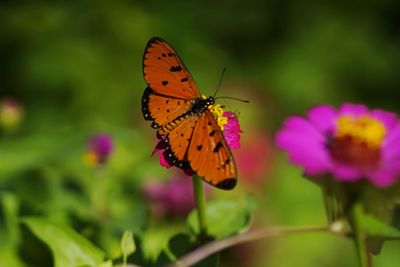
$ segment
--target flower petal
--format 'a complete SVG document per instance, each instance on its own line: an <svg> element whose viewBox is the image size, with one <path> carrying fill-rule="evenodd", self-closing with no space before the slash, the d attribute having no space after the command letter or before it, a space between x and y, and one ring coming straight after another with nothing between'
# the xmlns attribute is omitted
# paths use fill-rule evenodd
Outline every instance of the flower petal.
<svg viewBox="0 0 400 267"><path fill-rule="evenodd" d="M345 103L339 108L339 112L337 112L341 115L344 115L349 114L347 115L362 116L368 114L368 109L365 105L359 104Z"/></svg>
<svg viewBox="0 0 400 267"><path fill-rule="evenodd" d="M396 114L392 112L388 112L383 110L378 109L374 109L371 113L371 116L379 120L384 123L387 132L392 130L396 125L396 124L398 121L397 115Z"/></svg>
<svg viewBox="0 0 400 267"><path fill-rule="evenodd" d="M291 117L285 121L283 129L276 135L276 141L278 146L288 152L289 154L290 161L295 164L304 167L307 175L320 175L328 171L330 167L329 156L325 148L325 138L317 129L306 120L300 117Z"/></svg>
<svg viewBox="0 0 400 267"><path fill-rule="evenodd" d="M334 130L335 124L335 120L337 116L337 114L336 110L332 107L328 105L319 105L310 109L308 113L308 117L311 123L312 124L320 131L325 134L329 134L333 132Z"/></svg>
<svg viewBox="0 0 400 267"><path fill-rule="evenodd" d="M164 150L164 152L160 154L160 165L166 168L170 168L172 167L172 163L171 165L167 160L167 157L165 155L166 150L165 152Z"/></svg>
<svg viewBox="0 0 400 267"><path fill-rule="evenodd" d="M362 178L362 172L357 168L353 166L350 166L335 162L332 166L332 168L331 172L338 180L345 181L356 181Z"/></svg>

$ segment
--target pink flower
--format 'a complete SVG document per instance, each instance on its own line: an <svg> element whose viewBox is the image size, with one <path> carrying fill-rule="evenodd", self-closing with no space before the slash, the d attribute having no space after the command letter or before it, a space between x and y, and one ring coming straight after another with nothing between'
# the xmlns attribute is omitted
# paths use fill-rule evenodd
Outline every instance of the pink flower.
<svg viewBox="0 0 400 267"><path fill-rule="evenodd" d="M306 118L295 116L288 118L284 123L283 129L279 131L276 137L277 145L288 152L290 160L293 164L303 167L306 176L315 177L328 174L341 181L357 181L365 178L377 187L386 187L392 185L400 175L400 124L396 114L378 109L369 110L366 106L359 104L351 104L345 103L338 110L328 105L319 105L309 110Z"/></svg>
<svg viewBox="0 0 400 267"><path fill-rule="evenodd" d="M246 132L246 138L242 140L243 147L239 150L235 151L234 155L236 160L237 167L240 171L241 180L248 185L254 187L254 189L261 189L263 184L267 181L274 165L274 151L272 138L269 132L259 129L261 130L253 130L250 132Z"/></svg>
<svg viewBox="0 0 400 267"><path fill-rule="evenodd" d="M222 117L217 119L219 122L224 121L226 123L222 123L223 127L223 134L229 148L236 149L240 148L240 133L242 133L238 119L238 117L232 112L224 112ZM159 162L160 160L160 165L164 167L169 168L173 167L174 165L169 159L169 157L167 157L167 153L171 153L168 148L168 144L165 141L165 136L158 136L159 140L160 140L153 151L153 154L160 154ZM187 163L183 163L182 167L179 167L184 170L186 174L190 176L194 174L194 172Z"/></svg>
<svg viewBox="0 0 400 267"><path fill-rule="evenodd" d="M240 133L242 133L238 119L238 117L232 112L224 112L223 116L227 118L228 120L227 124L224 126L223 133L226 141L228 145L231 149L236 149L240 148Z"/></svg>
<svg viewBox="0 0 400 267"><path fill-rule="evenodd" d="M174 216L185 216L195 207L195 203L193 193L193 189L192 178L185 176L175 176L175 177L166 182L154 181L149 181L143 185L143 191L144 195L151 203L154 212ZM204 189L206 189L206 194L209 195L210 191L208 186Z"/></svg>
<svg viewBox="0 0 400 267"><path fill-rule="evenodd" d="M111 154L113 150L113 144L111 136L103 133L104 134L98 134L91 138L88 142L88 147L86 152L84 158L85 163L90 166L102 165L106 163L107 160Z"/></svg>

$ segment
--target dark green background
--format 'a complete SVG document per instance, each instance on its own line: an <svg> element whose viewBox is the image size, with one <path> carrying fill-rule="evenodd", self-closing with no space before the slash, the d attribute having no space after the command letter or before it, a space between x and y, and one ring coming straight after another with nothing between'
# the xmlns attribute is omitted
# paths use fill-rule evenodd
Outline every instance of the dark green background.
<svg viewBox="0 0 400 267"><path fill-rule="evenodd" d="M25 117L17 132L0 136L0 193L4 196L6 192L13 195L19 204L19 215L44 215L72 226L113 256L124 229L149 233L149 248L182 226L181 220L149 219L147 205L140 193L142 182L152 178L167 179L172 173L158 166L157 159L149 157L153 146L154 133L142 118L139 101L146 85L142 76L142 54L148 39L159 35L173 44L192 73L202 93L209 95L215 91L222 68L227 69L219 95L250 99L250 104L228 101L222 102L230 109L239 110L244 142L254 132L262 132L269 142L285 117L294 113L304 114L310 106L320 103L328 103L336 106L344 102L357 102L394 111L399 111L400 30L399 3L395 1L332 1L328 3L309 1L261 1L130 1L97 2L81 1L43 1L35 3L28 1L3 1L0 5L0 97L13 97L21 102L25 110ZM263 189L240 177L238 188L233 193L217 192L218 197L228 197L252 192L257 196L256 225L310 225L326 223L320 191L315 185L301 178L301 171L289 165L282 154L269 151L273 160L264 176ZM356 266L356 257L351 242L327 233L282 238L258 244L252 261L254 266ZM101 174L81 163L87 139L98 132L107 132L113 136L117 148ZM9 262L10 266L21 266L15 259L16 252L2 214L0 218L0 261ZM381 256L375 259L375 266L398 266L400 245L394 242L386 244Z"/></svg>

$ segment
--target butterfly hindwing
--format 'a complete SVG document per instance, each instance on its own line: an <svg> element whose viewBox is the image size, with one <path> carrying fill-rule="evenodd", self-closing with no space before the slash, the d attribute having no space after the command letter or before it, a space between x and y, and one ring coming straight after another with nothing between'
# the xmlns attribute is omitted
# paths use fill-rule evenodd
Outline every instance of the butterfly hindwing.
<svg viewBox="0 0 400 267"><path fill-rule="evenodd" d="M194 99L201 96L198 89L190 73L181 60L173 48L164 40L158 37L151 38L146 47L143 59L143 70L144 78L151 89L160 94L177 98L186 99Z"/></svg>
<svg viewBox="0 0 400 267"><path fill-rule="evenodd" d="M230 150L227 145L222 132L217 123L212 113L208 109L205 113L201 114L196 124L190 143L187 158L192 169L207 182L221 189L231 189L236 185L237 177L237 173L234 160Z"/></svg>
<svg viewBox="0 0 400 267"><path fill-rule="evenodd" d="M195 128L198 121L198 116L190 116L190 117L182 121L175 129L171 131L168 135L169 144L176 157L180 160L186 160L186 154Z"/></svg>

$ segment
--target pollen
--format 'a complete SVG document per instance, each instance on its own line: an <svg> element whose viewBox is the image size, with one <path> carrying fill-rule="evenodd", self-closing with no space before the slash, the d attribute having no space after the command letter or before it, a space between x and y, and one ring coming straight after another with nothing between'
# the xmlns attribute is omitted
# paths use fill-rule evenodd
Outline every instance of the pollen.
<svg viewBox="0 0 400 267"><path fill-rule="evenodd" d="M228 123L228 118L222 115L224 114L223 106L219 104L214 104L209 106L208 105L208 109L212 112L216 119L219 127L220 127L222 131L224 130L224 126Z"/></svg>
<svg viewBox="0 0 400 267"><path fill-rule="evenodd" d="M379 149L386 135L386 130L384 124L380 121L376 119L369 116L354 117L349 115L345 115L338 118L336 122L336 131L334 137L339 139L347 137L351 137L354 142L363 143L367 145L369 148Z"/></svg>

